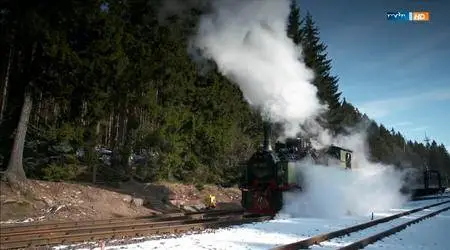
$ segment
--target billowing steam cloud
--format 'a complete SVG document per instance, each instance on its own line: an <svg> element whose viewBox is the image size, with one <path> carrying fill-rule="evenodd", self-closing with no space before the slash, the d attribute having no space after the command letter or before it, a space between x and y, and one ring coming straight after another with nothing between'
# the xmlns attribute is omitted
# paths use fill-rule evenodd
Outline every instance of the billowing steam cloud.
<svg viewBox="0 0 450 250"><path fill-rule="evenodd" d="M365 146L366 139L363 133L355 133L351 136L335 138L313 121L326 109L319 101L316 95L317 89L311 84L314 74L300 59L300 50L286 35L286 23L289 12L289 0L216 0L211 3L211 12L202 16L199 24L198 31L192 41L193 48L200 51L203 58L214 60L222 74L239 86L250 105L261 107L271 120L285 124L285 136L294 136L299 132L307 132L315 134L317 147L335 144L354 150L354 167L360 169L353 171L345 171L338 167L311 166L314 164L305 162L298 163L305 182L305 192L286 198L287 204L283 212L294 215L327 216L342 215L348 212L362 214L375 210L381 210L393 207L405 201L398 191L401 184L400 175L390 168L372 164L367 160ZM304 127L301 131L300 124Z"/></svg>
<svg viewBox="0 0 450 250"><path fill-rule="evenodd" d="M300 50L286 35L286 22L289 11L289 0L217 0L212 2L212 13L202 16L198 32L193 42L194 46L200 50L203 57L215 60L221 73L237 84L250 104L262 108L272 121L285 123L285 136L295 136L300 130L299 125L306 120L314 117L324 110L316 96L317 89L311 83L314 74L299 60Z"/></svg>
<svg viewBox="0 0 450 250"><path fill-rule="evenodd" d="M390 166L372 163L367 159L366 144L366 136L364 132L354 132L353 135L333 138L324 134L321 138L328 138L330 143L342 146L353 150L353 167L352 171L347 171L341 167L333 166L322 166L318 165L314 166L306 160L298 163L298 171L302 177L304 192L300 193L286 193L284 199L286 205L281 213L293 216L332 217L337 217L345 215L352 215L367 216L372 212L377 212L400 206L407 200L407 197L399 192L403 184L402 180L405 173Z"/></svg>

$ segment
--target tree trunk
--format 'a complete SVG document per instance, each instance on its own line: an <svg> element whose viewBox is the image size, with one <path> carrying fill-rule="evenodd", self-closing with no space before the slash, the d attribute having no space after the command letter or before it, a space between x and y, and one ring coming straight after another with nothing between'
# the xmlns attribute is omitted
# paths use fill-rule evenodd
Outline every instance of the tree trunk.
<svg viewBox="0 0 450 250"><path fill-rule="evenodd" d="M39 92L39 95L37 99L37 104L36 108L33 112L34 120L32 120L32 124L36 124L39 129L40 127L40 120L42 112L42 104L44 100L43 101L43 97L42 92ZM36 103L35 104L36 106Z"/></svg>
<svg viewBox="0 0 450 250"><path fill-rule="evenodd" d="M107 133L105 145L111 145L112 132L113 122L113 114L112 112L109 116L108 120Z"/></svg>
<svg viewBox="0 0 450 250"><path fill-rule="evenodd" d="M25 180L26 178L25 172L23 166L23 156L24 146L27 130L29 119L32 107L32 94L30 89L26 87L24 94L24 99L20 117L18 124L10 157L8 165L6 172L6 177L9 183L12 184Z"/></svg>
<svg viewBox="0 0 450 250"><path fill-rule="evenodd" d="M119 156L119 161L115 163L121 164L120 165L124 163L123 155L124 145L124 141L126 129L126 108L121 105L122 106L120 109L118 116L118 117L117 138L114 150L114 153L117 153L117 156ZM126 167L122 165L123 166L116 166L119 167Z"/></svg>
<svg viewBox="0 0 450 250"><path fill-rule="evenodd" d="M97 168L97 163L94 161L89 162L92 164L92 183L95 184L96 184ZM95 141L97 141L98 136L100 132L100 122L97 122L95 134ZM94 148L95 146L98 143L93 143Z"/></svg>
<svg viewBox="0 0 450 250"><path fill-rule="evenodd" d="M2 90L2 94L0 110L0 124L1 124L3 120L3 116L6 109L7 97L9 80L11 68L14 52L14 48L12 47L10 47L9 53L8 62L5 75L4 82Z"/></svg>
<svg viewBox="0 0 450 250"><path fill-rule="evenodd" d="M134 132L136 131L137 127L136 123L139 121L139 109L131 108L129 108L125 114L126 118L125 130L124 137L124 144L123 146L126 151L126 163L124 167L125 167L127 176L130 180L133 180L133 163L128 161L131 156L134 148L132 146L134 143Z"/></svg>

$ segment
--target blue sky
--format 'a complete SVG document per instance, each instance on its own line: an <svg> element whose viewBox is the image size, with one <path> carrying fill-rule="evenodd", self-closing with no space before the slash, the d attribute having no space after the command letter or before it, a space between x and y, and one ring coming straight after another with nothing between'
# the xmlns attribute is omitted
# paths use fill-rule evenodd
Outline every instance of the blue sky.
<svg viewBox="0 0 450 250"><path fill-rule="evenodd" d="M388 127L399 131L408 139L423 141L425 134L439 143L443 143L450 152L450 1L442 0L342 0L297 0L302 12L310 11L320 30L320 37L327 46L328 57L333 60L333 73L339 77L339 84L344 97L351 102L361 111L366 113L372 118ZM385 18L388 11L429 11L431 21L427 23L393 22Z"/></svg>

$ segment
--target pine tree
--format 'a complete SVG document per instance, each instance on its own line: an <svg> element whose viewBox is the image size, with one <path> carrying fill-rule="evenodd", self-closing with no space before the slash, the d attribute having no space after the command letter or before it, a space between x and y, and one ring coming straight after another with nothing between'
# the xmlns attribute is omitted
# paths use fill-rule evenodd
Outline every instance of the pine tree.
<svg viewBox="0 0 450 250"><path fill-rule="evenodd" d="M326 52L327 46L319 40L319 30L315 24L310 13L308 12L305 18L305 23L303 31L304 37L302 44L303 50L303 54L306 65L312 69L315 73L314 85L318 88L318 96L320 100L328 105L328 112L325 117L329 127L334 131L337 131L342 120L342 117L340 117L339 110L341 106L340 99L341 94L338 88L338 78L331 75L331 60L329 60Z"/></svg>
<svg viewBox="0 0 450 250"><path fill-rule="evenodd" d="M340 121L340 126L338 126L344 129L345 128L351 128L356 124L360 123L362 120L362 116L352 104L346 101L346 99L344 98L340 108L335 111L340 113L338 114L344 117ZM343 130L339 131L337 132L346 132Z"/></svg>
<svg viewBox="0 0 450 250"><path fill-rule="evenodd" d="M158 23L155 11L157 0L113 1L93 1L81 5L76 1L67 1L49 5L48 0L30 3L18 0L6 2L2 5L0 63L3 82L8 71L8 85L2 85L1 94L7 96L1 109L0 148L0 163L4 168L10 153L10 173L20 179L25 176L35 178L61 180L67 177L51 176L43 170L50 168L64 173L72 165L79 166L73 152L66 153L73 158L55 164L51 162L30 165L31 161L40 161L54 155L49 146L65 142L73 148L83 147L88 149L89 160L82 163L92 167L93 176L105 179L135 176L148 181L166 179L201 184L206 182L228 184L239 180L239 163L248 158L260 141L262 122L260 114L246 103L240 90L217 71L216 65L211 64L211 71L201 75L185 49L199 14L180 17L174 16L162 24ZM389 164L410 165L420 169L426 164L450 175L450 157L444 146L433 142L429 145L406 140L401 134L371 120L345 99L341 103L336 77L331 76L331 61L327 58L326 47L320 40L318 31L309 12L303 22L296 2L291 0L291 10L286 31L294 43L303 47L304 62L315 71L319 98L330 106L330 111L325 117L333 130L340 132L340 127L350 127L361 122L369 126L368 137L373 160ZM94 149L99 144L108 145L114 152L114 167L103 168ZM137 165L135 174L128 162L132 149L146 156L146 161ZM28 160L21 162L23 154ZM14 137L16 142L12 151Z"/></svg>
<svg viewBox="0 0 450 250"><path fill-rule="evenodd" d="M16 52L16 69L11 75L11 79L17 89L20 89L22 102L20 114L17 118L17 128L6 173L8 180L12 183L26 178L25 172L23 168L23 151L33 104L34 97L38 92L51 96L64 96L68 91L72 82L70 78L71 71L66 69L76 62L76 57L70 48L67 32L67 26L70 22L70 18L75 15L73 2L62 2L56 5L48 2L36 2L10 1L3 7L4 18L3 23L6 27L5 32L8 39L9 45L14 45Z"/></svg>
<svg viewBox="0 0 450 250"><path fill-rule="evenodd" d="M300 12L301 14L300 9L297 4L295 0L291 0L290 7L290 12L288 17L287 30L287 34L289 38L291 38L296 45L301 45L304 36L302 27L303 23L303 19L301 19Z"/></svg>

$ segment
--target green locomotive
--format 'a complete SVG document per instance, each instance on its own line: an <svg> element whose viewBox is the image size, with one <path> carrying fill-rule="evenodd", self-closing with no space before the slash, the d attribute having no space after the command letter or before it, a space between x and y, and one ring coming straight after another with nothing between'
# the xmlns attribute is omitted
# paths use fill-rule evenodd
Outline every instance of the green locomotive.
<svg viewBox="0 0 450 250"><path fill-rule="evenodd" d="M241 184L242 198L241 203L244 208L250 212L262 214L274 214L282 208L282 193L291 190L302 190L301 178L297 168L298 162L307 158L311 159L312 163L326 165L336 165L336 163L346 169L351 169L352 151L344 148L332 145L325 149L318 151L313 149L309 141L301 138L290 138L286 139L285 143L277 142L275 145L275 150L272 149L270 141L270 124L264 123L264 142L262 148L255 152L248 161L243 172L243 176Z"/></svg>

